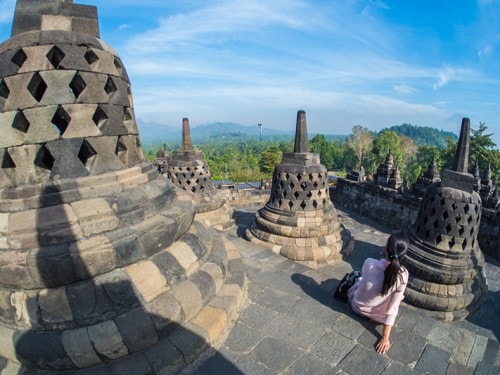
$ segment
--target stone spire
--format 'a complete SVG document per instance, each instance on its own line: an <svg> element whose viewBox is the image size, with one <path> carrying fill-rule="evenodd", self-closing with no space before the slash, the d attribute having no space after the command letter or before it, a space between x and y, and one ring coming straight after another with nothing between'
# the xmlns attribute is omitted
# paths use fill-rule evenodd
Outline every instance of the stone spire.
<svg viewBox="0 0 500 375"><path fill-rule="evenodd" d="M284 153L282 162L274 169L270 199L264 207L258 211L254 224L246 232L247 238L288 258L312 266L325 265L331 263L352 251L350 233L341 225L338 215L329 195L328 174L326 168L321 164L319 154L308 153L306 119L304 111L299 111L297 115L296 137L294 152Z"/></svg>
<svg viewBox="0 0 500 375"><path fill-rule="evenodd" d="M190 128L189 123L189 119L187 118L183 118L182 129L182 150L185 151L192 151L193 149L193 145L192 147Z"/></svg>
<svg viewBox="0 0 500 375"><path fill-rule="evenodd" d="M456 153L454 161L453 170L457 172L464 173L468 173L469 160L470 138L470 120L467 118L463 118L461 128L460 136L458 141Z"/></svg>
<svg viewBox="0 0 500 375"><path fill-rule="evenodd" d="M305 111L301 110L297 113L296 129L295 140L294 153L308 153L309 151L308 137L307 130L306 115Z"/></svg>

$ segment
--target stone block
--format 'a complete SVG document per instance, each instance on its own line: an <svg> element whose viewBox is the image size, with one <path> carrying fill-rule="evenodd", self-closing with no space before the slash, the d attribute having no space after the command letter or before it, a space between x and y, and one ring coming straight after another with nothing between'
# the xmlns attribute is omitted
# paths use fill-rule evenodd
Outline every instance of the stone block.
<svg viewBox="0 0 500 375"><path fill-rule="evenodd" d="M56 106L46 106L23 110L23 114L30 125L29 126L25 139L25 143L42 143L59 139L60 135L52 123L52 119L58 107Z"/></svg>
<svg viewBox="0 0 500 375"><path fill-rule="evenodd" d="M187 320L189 320L196 314L200 311L203 306L202 303L202 294L194 284L187 280L178 285L177 287L172 290L172 294L180 304Z"/></svg>
<svg viewBox="0 0 500 375"><path fill-rule="evenodd" d="M46 57L49 52L54 46L48 45L44 45L42 46L37 46L23 47L22 50L26 56L26 59L23 64L19 68L18 73L29 73L50 70L54 69L54 68L50 61Z"/></svg>
<svg viewBox="0 0 500 375"><path fill-rule="evenodd" d="M202 353L208 348L207 335L201 328L191 325L181 327L175 334L173 334L168 340L182 352L186 365L192 362Z"/></svg>
<svg viewBox="0 0 500 375"><path fill-rule="evenodd" d="M17 332L14 339L14 345L18 354L20 361L31 364L37 367L46 368L51 370L60 369L69 369L74 366L71 361L66 352L62 340L62 332L57 331L47 332L26 331L28 332Z"/></svg>
<svg viewBox="0 0 500 375"><path fill-rule="evenodd" d="M22 14L24 15L19 15L15 18L12 29L12 35L20 34L28 31L39 30L41 29L41 16L37 14Z"/></svg>
<svg viewBox="0 0 500 375"><path fill-rule="evenodd" d="M177 241L170 246L167 251L174 256L178 263L182 266L188 276L191 274L198 263L197 264L198 259L190 247L186 243L179 241Z"/></svg>
<svg viewBox="0 0 500 375"><path fill-rule="evenodd" d="M97 126L103 135L118 136L130 133L125 125L123 120L124 114L124 107L122 106L107 104L99 104L97 115L98 122Z"/></svg>
<svg viewBox="0 0 500 375"><path fill-rule="evenodd" d="M84 81L86 85L84 89L80 94L77 99L77 103L108 103L109 101L108 95L104 89L109 78L108 75L89 72L79 72L80 77ZM69 87L69 81L68 84Z"/></svg>
<svg viewBox="0 0 500 375"><path fill-rule="evenodd" d="M97 105L93 104L67 104L62 106L63 109L67 114L70 120L67 127L61 135L63 139L66 139L82 137L96 137L102 135L96 124L94 123L93 118Z"/></svg>
<svg viewBox="0 0 500 375"><path fill-rule="evenodd" d="M98 365L102 362L91 343L87 328L81 328L77 329L64 331L62 337L64 348L66 352L77 368L84 368Z"/></svg>
<svg viewBox="0 0 500 375"><path fill-rule="evenodd" d="M58 30L71 31L71 17L60 15L41 15L41 30Z"/></svg>
<svg viewBox="0 0 500 375"><path fill-rule="evenodd" d="M48 245L64 243L77 240L83 237L82 229L72 208L69 204L63 204L59 205L53 206L38 209L36 215L36 223L38 240L41 245Z"/></svg>
<svg viewBox="0 0 500 375"><path fill-rule="evenodd" d="M56 327L61 324L73 322L73 318L67 297L65 288L55 288L51 289L45 289L39 292L38 301L43 322L55 328Z"/></svg>
<svg viewBox="0 0 500 375"><path fill-rule="evenodd" d="M211 278L213 283L215 283L215 290L218 291L220 290L224 283L224 275L220 267L218 266L214 263L210 262L205 262L200 269L200 270L205 272L210 275Z"/></svg>
<svg viewBox="0 0 500 375"><path fill-rule="evenodd" d="M113 245L106 236L93 236L93 237L75 242L70 247L70 254L77 278L84 280L108 272L116 268L117 266L115 251Z"/></svg>
<svg viewBox="0 0 500 375"><path fill-rule="evenodd" d="M128 276L123 269L117 269L99 277L96 281L98 286L103 288L106 294L112 302L115 309L128 309L134 306L139 306L139 299L135 292Z"/></svg>
<svg viewBox="0 0 500 375"><path fill-rule="evenodd" d="M185 270L173 255L166 251L163 251L157 255L153 259L153 261L167 280L167 284L171 287L176 284L186 279L187 277Z"/></svg>
<svg viewBox="0 0 500 375"><path fill-rule="evenodd" d="M88 332L91 342L97 353L109 359L116 359L124 356L129 353L127 348L114 321L111 320L88 327Z"/></svg>
<svg viewBox="0 0 500 375"><path fill-rule="evenodd" d="M215 283L209 274L203 271L199 270L193 274L190 280L198 289L201 293L202 298L202 302L204 305L214 297L216 293L216 287Z"/></svg>
<svg viewBox="0 0 500 375"><path fill-rule="evenodd" d="M186 365L182 353L173 343L168 340L163 340L149 350L145 351L144 354L148 361L158 374L163 372L166 374L172 374L179 373Z"/></svg>
<svg viewBox="0 0 500 375"><path fill-rule="evenodd" d="M211 345L215 344L219 339L224 331L227 327L228 321L228 316L224 310L215 308L210 306L206 306L202 311L193 318L192 323L198 326L206 331L208 335Z"/></svg>
<svg viewBox="0 0 500 375"><path fill-rule="evenodd" d="M50 246L30 251L26 261L28 270L34 283L38 287L52 287L69 284L77 280L74 267L69 256L70 252L67 244L61 244L63 245Z"/></svg>
<svg viewBox="0 0 500 375"><path fill-rule="evenodd" d="M168 288L166 280L156 265L150 261L146 261L140 263L134 264L126 268L125 271L128 275L133 285L142 297L145 302L149 302L156 298L160 294L165 292Z"/></svg>
<svg viewBox="0 0 500 375"><path fill-rule="evenodd" d="M53 166L51 170L51 175L54 179L61 178L75 178L89 175L89 171L87 170L78 156L80 150L83 144L83 139L79 138L71 139L59 140L46 143L45 146L49 151L54 160Z"/></svg>
<svg viewBox="0 0 500 375"><path fill-rule="evenodd" d="M53 70L49 71L43 71L39 73L43 81L47 87L42 97L39 101L39 105L69 104L75 102L75 96L70 88L70 84L75 76L75 71L67 70L69 71L59 70ZM67 90L63 90L60 88L67 88Z"/></svg>
<svg viewBox="0 0 500 375"><path fill-rule="evenodd" d="M149 314L158 332L159 337L165 337L174 331L185 321L184 318L180 303L169 293L164 293L145 305L145 308Z"/></svg>
<svg viewBox="0 0 500 375"><path fill-rule="evenodd" d="M154 344L158 341L157 333L154 324L146 311L142 308L138 308L114 318L123 339L130 353L133 353L142 350Z"/></svg>
<svg viewBox="0 0 500 375"><path fill-rule="evenodd" d="M28 271L27 263L28 253L27 251L6 251L2 250L0 253L0 284L5 287L22 287L20 285L33 286L33 282L31 280L31 276Z"/></svg>
<svg viewBox="0 0 500 375"><path fill-rule="evenodd" d="M133 228L138 234L138 240L140 248L145 256L151 256L168 247L170 250L171 245L175 238L176 224L172 219L157 215L133 227ZM176 242L171 246L175 246Z"/></svg>
<svg viewBox="0 0 500 375"><path fill-rule="evenodd" d="M89 236L104 232L107 232L117 228L120 224L119 221L115 216L113 211L105 199L101 198L95 198L97 199L82 200L77 202L73 202L71 205L79 221L85 236Z"/></svg>
<svg viewBox="0 0 500 375"><path fill-rule="evenodd" d="M7 148L22 145L24 141L25 136L23 132L16 129L12 126L16 123L16 118L23 115L19 112L13 111L8 112L0 113L0 127L2 130L2 136L0 140L0 148Z"/></svg>
<svg viewBox="0 0 500 375"><path fill-rule="evenodd" d="M95 152L95 156L87 160L86 167L90 170L92 174L98 174L111 171L115 171L123 168L123 165L115 153L117 142L117 137L107 136L109 137L87 138L86 140Z"/></svg>

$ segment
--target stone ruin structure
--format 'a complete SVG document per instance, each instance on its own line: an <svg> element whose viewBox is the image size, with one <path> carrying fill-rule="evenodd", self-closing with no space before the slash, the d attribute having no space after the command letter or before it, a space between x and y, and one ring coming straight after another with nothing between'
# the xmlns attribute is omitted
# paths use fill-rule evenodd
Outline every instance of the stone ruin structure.
<svg viewBox="0 0 500 375"><path fill-rule="evenodd" d="M412 193L419 197L423 197L428 187L433 184L441 181L441 177L439 173L435 158L435 156L429 165L426 172L421 174L414 185L412 189Z"/></svg>
<svg viewBox="0 0 500 375"><path fill-rule="evenodd" d="M231 272L240 261L235 253L228 259L229 241L197 221L193 221L195 210L191 202L178 200L175 187L144 160L135 119L129 79L119 56L100 38L96 7L73 4L70 0L17 0L11 38L0 45L0 251L0 370L9 373L134 374L177 373L220 336L222 330L237 312L244 295L244 275Z"/></svg>
<svg viewBox="0 0 500 375"><path fill-rule="evenodd" d="M382 186L397 190L402 186L403 182L400 175L399 167L394 165L393 157L390 151L389 151L384 162L377 168L377 172L374 176L374 182L379 185Z"/></svg>
<svg viewBox="0 0 500 375"><path fill-rule="evenodd" d="M425 192L416 221L410 229L410 247L404 262L410 273L410 278L406 292L406 301L411 304L435 312L436 317L451 321L463 318L479 306L479 301L487 289L486 280L483 267L484 261L477 239L482 211L480 196L473 190L474 178L468 171L469 141L470 124L469 119L463 119L453 170L445 170L441 183L434 183Z"/></svg>
<svg viewBox="0 0 500 375"><path fill-rule="evenodd" d="M189 119L183 118L182 141L182 150L174 152L167 162L168 177L173 183L177 187L186 192L185 199L192 200L195 206L196 212L196 219L201 221L208 225L221 230L228 229L234 225L234 221L232 217L233 209L227 204L225 200L213 184L209 167L205 160L202 152L193 148L191 140L191 136L189 124Z"/></svg>
<svg viewBox="0 0 500 375"><path fill-rule="evenodd" d="M299 111L297 116L294 152L284 153L282 162L274 170L270 197L266 205L257 212L255 222L246 232L247 239L255 242L287 258L304 263L310 266L317 266L331 263L352 251L352 246L350 234L341 224L336 210L329 196L328 174L326 168L322 165L318 154L310 153L308 147L306 116L304 111Z"/></svg>
<svg viewBox="0 0 500 375"><path fill-rule="evenodd" d="M353 170L351 172L347 173L346 178L351 181L360 182L364 182L366 181L366 177L364 167L362 166L361 165L359 171Z"/></svg>
<svg viewBox="0 0 500 375"><path fill-rule="evenodd" d="M492 179L491 165L489 165L482 179L479 176L479 166L477 160L476 163L474 177L475 182L474 185L474 190L479 193L484 207L489 209L496 210L499 208L498 188L494 186Z"/></svg>

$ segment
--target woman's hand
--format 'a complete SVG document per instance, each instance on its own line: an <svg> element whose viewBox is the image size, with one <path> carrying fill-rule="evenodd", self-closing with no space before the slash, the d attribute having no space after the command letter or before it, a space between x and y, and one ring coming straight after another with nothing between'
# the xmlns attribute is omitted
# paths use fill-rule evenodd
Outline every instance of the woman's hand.
<svg viewBox="0 0 500 375"><path fill-rule="evenodd" d="M385 354L389 349L391 345L389 339L389 337L385 337L383 336L380 340L376 346L376 350L378 354Z"/></svg>
<svg viewBox="0 0 500 375"><path fill-rule="evenodd" d="M376 350L378 354L385 354L389 349L391 345L389 339L392 326L388 325L384 325L384 327L382 337L376 346Z"/></svg>

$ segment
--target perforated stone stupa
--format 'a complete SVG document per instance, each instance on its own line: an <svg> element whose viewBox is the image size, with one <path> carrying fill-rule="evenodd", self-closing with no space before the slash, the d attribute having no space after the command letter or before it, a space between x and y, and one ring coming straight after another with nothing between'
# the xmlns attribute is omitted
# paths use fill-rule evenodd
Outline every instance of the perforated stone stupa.
<svg viewBox="0 0 500 375"><path fill-rule="evenodd" d="M184 199L192 200L195 206L196 212L196 219L201 221L208 225L221 230L229 228L234 225L233 214L233 209L229 206L216 188L213 183L209 166L205 160L202 152L193 148L191 140L191 135L188 118L183 118L182 141L182 150L174 152L167 162L168 166L168 178L179 188L185 191Z"/></svg>
<svg viewBox="0 0 500 375"><path fill-rule="evenodd" d="M256 219L253 225L246 231L247 240L254 241L287 258L313 266L332 263L353 249L350 245L350 233L342 226L335 208L329 196L328 174L326 168L321 164L319 155L309 152L308 145L306 115L304 111L298 111L297 118L294 152L284 153L282 162L274 169L270 199L265 206L256 213Z"/></svg>
<svg viewBox="0 0 500 375"><path fill-rule="evenodd" d="M477 239L481 217L481 198L473 189L474 177L468 173L469 141L470 124L469 119L463 119L461 131L453 170L445 170L441 183L434 183L425 192L415 224L410 229L410 248L404 261L411 275L406 292L406 300L411 304L434 312L437 317L450 321L463 318L478 307L481 296L487 291L486 280L483 268L484 260Z"/></svg>
<svg viewBox="0 0 500 375"><path fill-rule="evenodd" d="M238 260L235 253L228 262L226 240L198 221L193 221L195 211L191 201L178 201L175 187L150 164L144 161L135 119L129 79L120 58L99 37L96 8L59 0L18 0L11 37L0 46L0 369L8 373L54 374L60 372L75 374L135 374L176 373L195 358L201 347L214 342L235 313L243 296L244 276L231 274L230 269Z"/></svg>

